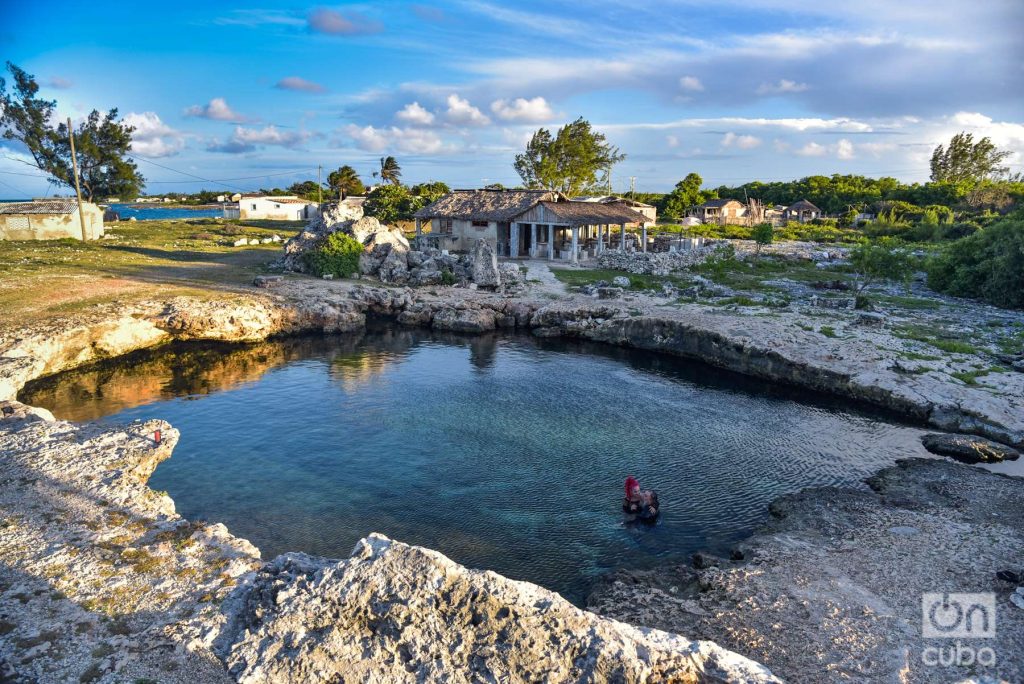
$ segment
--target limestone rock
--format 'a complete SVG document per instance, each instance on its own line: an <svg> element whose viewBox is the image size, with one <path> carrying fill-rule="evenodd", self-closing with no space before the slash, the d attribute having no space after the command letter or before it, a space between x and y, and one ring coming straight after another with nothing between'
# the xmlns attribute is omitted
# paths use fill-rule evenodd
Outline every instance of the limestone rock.
<svg viewBox="0 0 1024 684"><path fill-rule="evenodd" d="M494 312L487 309L466 308L458 309L451 307L445 307L434 315L432 323L434 329L462 332L480 332L494 330L496 325Z"/></svg>
<svg viewBox="0 0 1024 684"><path fill-rule="evenodd" d="M965 463L996 462L1006 460L1016 460L1021 455L1017 450L981 437L971 435L930 433L921 437L922 444L929 451L936 454L948 456Z"/></svg>
<svg viewBox="0 0 1024 684"><path fill-rule="evenodd" d="M392 245L388 251L387 255L380 265L378 272L381 282L389 284L403 284L409 281L409 274L406 256L407 252Z"/></svg>
<svg viewBox="0 0 1024 684"><path fill-rule="evenodd" d="M750 683L779 681L766 668L708 642L694 641L661 631L640 629L578 609L558 595L533 584L513 581L491 572L466 569L437 552L392 541L378 534L358 542L350 559L338 562L289 553L266 565L225 609L235 611L220 648L229 671L240 683L353 681L370 682L438 682L442 681L653 682L741 681Z"/></svg>
<svg viewBox="0 0 1024 684"><path fill-rule="evenodd" d="M611 284L614 286L622 288L628 288L631 286L631 282L629 278L624 276L617 276L612 279Z"/></svg>
<svg viewBox="0 0 1024 684"><path fill-rule="evenodd" d="M498 288L502 284L496 254L487 241L482 239L478 239L473 251L472 270L472 279L480 288Z"/></svg>

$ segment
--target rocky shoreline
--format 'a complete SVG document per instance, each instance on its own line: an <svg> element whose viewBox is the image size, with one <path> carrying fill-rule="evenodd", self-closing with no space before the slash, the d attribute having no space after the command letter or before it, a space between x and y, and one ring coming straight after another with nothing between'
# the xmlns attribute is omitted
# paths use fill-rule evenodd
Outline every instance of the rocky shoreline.
<svg viewBox="0 0 1024 684"><path fill-rule="evenodd" d="M483 679L578 681L775 681L766 669L713 644L600 620L542 589L459 567L439 554L378 538L366 539L347 562L288 554L265 564L249 543L232 537L223 526L186 522L175 514L172 500L149 490L144 481L177 440L173 427L159 422L113 429L50 420L44 411L9 402L0 421L0 492L4 526L2 606L0 644L6 674L30 681L112 681L123 677L169 681L328 681L342 664L371 653L360 676L367 681L432 680L455 668ZM96 310L67 322L0 334L0 399L13 400L26 381L173 340L259 341L276 336L360 330L369 316L385 316L400 324L471 333L504 328L528 330L539 336L566 336L684 356L749 375L825 392L899 412L941 429L978 434L1018 448L1024 444L1024 374L1010 374L1004 393L954 384L933 374L905 374L883 331L866 330L853 339L828 340L799 326L800 311L759 318L698 306L660 307L642 296L602 302L584 296L510 295L467 288L410 289L288 277L271 292L232 293L215 299L180 298ZM687 574L689 586L711 587L710 573L695 579L679 568L628 577L634 595L613 587L595 595L593 608L632 622L712 639L800 681L831 662L842 663L824 676L894 682L900 669L887 647L897 642L884 610L857 622L863 640L829 649L804 647L814 657L792 658L786 640L772 637L774 609L793 619L793 632L818 645L849 635L847 623L822 619L816 596L802 596L801 607L770 602L750 616L740 607L750 602L741 589L755 567L776 562L775 582L750 591L793 590L786 580L793 550L812 548L788 531L769 530L762 555L748 555L719 596L718 617L701 622L684 619L691 604L658 603L668 576ZM995 531L982 520L1022 501L1022 479L985 480L967 465L942 463L879 474L902 487L933 487L937 472L946 488L997 492L951 526L929 528L918 538L937 546L991 532L1000 540L992 563L1020 564L1020 521L1011 516ZM861 514L898 518L885 496L872 503L842 490L823 490L802 500L819 508L798 518L819 520L835 534L856 535L842 502L855 501ZM844 549L883 565L893 545L875 534ZM928 500L936 518L960 515L963 499ZM613 606L621 597L658 608L622 614ZM805 558L808 575L830 562L824 551ZM839 593L845 610L857 610L864 592ZM842 660L867 643L873 654L853 665ZM444 578L430 590L412 579L423 575ZM901 620L910 621L908 598L900 594ZM455 588L439 603L437 592L447 581ZM158 428L165 438L156 446L151 435ZM915 572L928 570L908 555ZM475 611L481 602L495 611Z"/></svg>

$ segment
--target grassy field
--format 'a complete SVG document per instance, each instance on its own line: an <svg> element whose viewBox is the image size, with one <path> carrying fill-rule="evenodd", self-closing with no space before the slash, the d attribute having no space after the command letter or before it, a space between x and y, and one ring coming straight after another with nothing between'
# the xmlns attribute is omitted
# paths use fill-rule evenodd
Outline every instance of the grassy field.
<svg viewBox="0 0 1024 684"><path fill-rule="evenodd" d="M71 239L55 241L0 241L0 319L6 324L22 324L33 320L74 312L92 304L183 294L202 295L247 284L282 252L280 243L232 247L231 243L241 237L262 239L276 234L286 240L301 228L301 223L280 221L217 221L210 219L184 219L169 221L145 221L108 224L105 239L84 243Z"/></svg>

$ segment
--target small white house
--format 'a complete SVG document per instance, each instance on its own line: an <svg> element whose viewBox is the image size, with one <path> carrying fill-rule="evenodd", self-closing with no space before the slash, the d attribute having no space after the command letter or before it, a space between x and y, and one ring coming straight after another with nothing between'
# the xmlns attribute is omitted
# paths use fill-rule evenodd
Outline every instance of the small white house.
<svg viewBox="0 0 1024 684"><path fill-rule="evenodd" d="M295 196L242 196L238 201L238 218L245 219L287 220L302 221L312 218L319 214L319 205L315 202L299 198Z"/></svg>
<svg viewBox="0 0 1024 684"><path fill-rule="evenodd" d="M61 199L26 202L0 203L0 240L54 240L67 238L82 239L82 228L77 201L72 199ZM85 237L89 240L101 238L104 231L103 210L95 204L83 201L83 215L85 219Z"/></svg>

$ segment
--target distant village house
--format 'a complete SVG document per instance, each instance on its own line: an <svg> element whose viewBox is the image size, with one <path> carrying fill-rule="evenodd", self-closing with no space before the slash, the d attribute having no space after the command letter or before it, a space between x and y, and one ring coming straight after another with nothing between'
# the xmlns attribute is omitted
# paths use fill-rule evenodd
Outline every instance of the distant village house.
<svg viewBox="0 0 1024 684"><path fill-rule="evenodd" d="M803 223L811 221L820 218L822 214L821 210L817 206L806 200L800 200L786 208L783 212L783 220L787 222L793 221Z"/></svg>
<svg viewBox="0 0 1024 684"><path fill-rule="evenodd" d="M693 215L703 223L710 224L724 224L733 223L735 219L746 216L747 208L745 204L735 199L712 199L698 206L693 211Z"/></svg>
<svg viewBox="0 0 1024 684"><path fill-rule="evenodd" d="M67 238L82 239L82 222L80 218L77 200L57 199L26 202L0 203L0 239L9 240L54 240ZM82 202L83 214L85 221L85 235L88 240L97 239L103 236L104 229L103 210L94 203Z"/></svg>
<svg viewBox="0 0 1024 684"><path fill-rule="evenodd" d="M238 201L237 215L230 209L225 209L225 218L302 221L307 220L319 215L319 204L293 195L283 196L240 195Z"/></svg>

